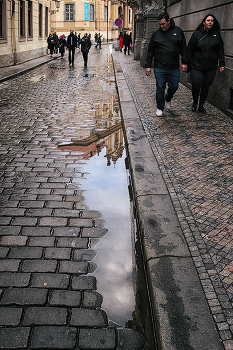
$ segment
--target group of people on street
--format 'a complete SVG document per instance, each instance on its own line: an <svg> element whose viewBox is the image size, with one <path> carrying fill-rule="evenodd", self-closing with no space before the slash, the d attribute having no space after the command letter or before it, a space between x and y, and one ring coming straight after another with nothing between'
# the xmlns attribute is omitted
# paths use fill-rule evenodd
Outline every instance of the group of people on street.
<svg viewBox="0 0 233 350"><path fill-rule="evenodd" d="M76 32L75 34L73 30L70 30L70 34L68 36L66 41L66 39L65 35L61 35L59 39L55 32L53 33L49 33L49 37L47 38L48 48L50 50L50 54L52 57L53 53L58 53L58 47L59 49L59 53L61 53L61 58L63 58L65 51L66 47L68 50L68 55L69 65L74 65L74 61L75 49L80 47L81 44L81 51L83 56L84 62L84 67L87 67L88 55L89 51L91 47L91 41L90 34L85 33L83 37L81 39L80 33L79 33L78 37Z"/></svg>
<svg viewBox="0 0 233 350"><path fill-rule="evenodd" d="M181 70L184 72L190 72L190 76L192 88L192 95L193 99L192 110L194 112L198 111L202 113L206 113L204 106L208 93L209 88L213 81L219 65L220 72L224 71L225 64L224 55L224 46L220 31L220 26L218 21L213 14L206 15L194 31L187 45L183 31L180 27L176 26L174 20L169 17L168 13L163 12L158 16L159 28L152 35L148 49L146 67L146 75L150 76L153 59L154 61L154 71L156 82L156 92L157 116L162 116L165 108L171 109L171 101L178 88L180 73L180 55L181 57Z"/></svg>
<svg viewBox="0 0 233 350"><path fill-rule="evenodd" d="M225 69L224 46L220 31L220 24L213 14L206 15L194 31L187 45L184 33L180 27L176 26L174 20L169 17L168 13L164 12L158 16L159 29L154 32L151 37L148 49L146 67L146 74L148 77L151 73L152 61L154 62L154 71L156 82L156 101L157 107L156 116L162 116L165 108L170 109L172 99L179 86L180 70L180 55L181 57L181 70L184 72L190 72L193 99L192 110L194 112L198 111L202 113L206 113L204 105L208 95L209 88L213 81L218 67L222 73ZM81 50L84 61L84 67L87 67L88 55L91 45L90 34L85 33L83 37L77 36L72 29L66 40L63 34L59 39L56 32L50 33L47 41L51 56L59 48L62 59L67 46L68 51L69 65L74 65L74 57L75 49L81 45ZM132 43L131 34L121 32L119 36L119 47L121 51L124 47L124 53L129 55ZM101 47L101 35L96 33L95 36L96 47Z"/></svg>
<svg viewBox="0 0 233 350"><path fill-rule="evenodd" d="M52 32L54 33L50 32L48 38L47 37L48 48L50 52L51 57L54 54L52 53L57 53L58 51L59 43L59 39L56 33L56 31Z"/></svg>
<svg viewBox="0 0 233 350"><path fill-rule="evenodd" d="M119 37L119 48L121 52L123 48L124 50L124 52L125 56L127 51L129 56L130 54L130 52L132 44L132 40L131 33L129 34L126 32L124 32L124 35L121 31Z"/></svg>

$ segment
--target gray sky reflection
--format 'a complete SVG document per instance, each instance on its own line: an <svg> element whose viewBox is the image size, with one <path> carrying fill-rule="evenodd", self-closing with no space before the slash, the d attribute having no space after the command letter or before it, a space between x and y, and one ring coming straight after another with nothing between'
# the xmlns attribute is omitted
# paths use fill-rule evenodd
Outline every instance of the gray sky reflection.
<svg viewBox="0 0 233 350"><path fill-rule="evenodd" d="M124 160L125 158L125 150L123 153L123 157L118 159L115 165L107 166L107 160L105 156L105 149L103 149L99 155L94 156L88 160L86 165L82 165L82 170L89 173L82 182L82 188L86 190L85 194L86 202L91 209L100 211L104 220L106 221L104 227L108 229L108 232L94 248L98 252L94 261L99 267L93 274L97 279L98 292L102 294L103 298L102 308L107 312L109 319L123 326L125 322L132 318L132 313L134 309L135 303L132 280L132 249L131 234L130 205L128 191L127 177ZM76 179L79 184L81 179Z"/></svg>

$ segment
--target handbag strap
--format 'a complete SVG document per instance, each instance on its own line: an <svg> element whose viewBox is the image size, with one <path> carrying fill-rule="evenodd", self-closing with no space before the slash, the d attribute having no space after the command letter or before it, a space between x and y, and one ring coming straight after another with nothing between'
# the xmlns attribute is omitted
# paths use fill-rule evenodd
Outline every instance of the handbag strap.
<svg viewBox="0 0 233 350"><path fill-rule="evenodd" d="M202 38L199 39L197 43L198 43L208 35L209 34L205 34Z"/></svg>

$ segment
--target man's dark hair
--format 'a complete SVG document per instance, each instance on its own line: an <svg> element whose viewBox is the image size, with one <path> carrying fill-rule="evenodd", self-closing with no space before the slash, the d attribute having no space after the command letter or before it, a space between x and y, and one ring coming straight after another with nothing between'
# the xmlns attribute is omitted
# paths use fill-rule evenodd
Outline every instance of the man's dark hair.
<svg viewBox="0 0 233 350"><path fill-rule="evenodd" d="M164 20L168 21L170 19L169 14L165 12L163 12L158 16L158 20L166 19Z"/></svg>

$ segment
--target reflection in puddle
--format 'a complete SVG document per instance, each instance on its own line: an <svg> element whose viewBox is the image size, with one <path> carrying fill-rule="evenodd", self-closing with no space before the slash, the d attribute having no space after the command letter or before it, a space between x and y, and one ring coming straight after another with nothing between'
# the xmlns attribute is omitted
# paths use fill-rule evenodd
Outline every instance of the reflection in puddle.
<svg viewBox="0 0 233 350"><path fill-rule="evenodd" d="M95 249L97 252L94 262L99 268L93 273L98 282L98 291L103 297L103 302L102 307L108 313L108 317L114 322L123 326L130 320L132 320L132 313L135 307L135 300L133 286L133 273L131 229L130 202L128 192L127 175L125 167L125 157L123 133L117 96L112 96L108 103L101 103L95 106L95 109L89 111L95 121L94 128L80 128L77 140L73 139L68 143L59 146L63 151L70 152L66 157L77 155L77 161L69 166L74 168L79 172L85 174L82 178L79 176L73 178L73 185L75 183L85 191L85 203L93 210L100 211L105 222L105 227L109 232L100 239L90 239L90 248ZM81 165L80 161L81 159L89 160Z"/></svg>
<svg viewBox="0 0 233 350"><path fill-rule="evenodd" d="M112 96L109 102L96 105L86 116L92 120L92 128L81 124L76 138L65 144L59 144L67 158L75 156L76 160L67 166L74 168L77 175L73 177L73 185L84 191L86 205L92 210L100 212L104 221L104 226L108 231L105 235L98 238L90 238L89 249L96 252L89 273L95 276L97 280L97 290L103 297L102 308L107 312L109 320L121 326L139 330L148 337L146 350L154 350L154 338L150 318L150 309L148 303L144 277L144 271L139 262L140 258L137 250L138 240L135 245L136 227L133 215L133 205L130 201L128 190L128 181L129 175L125 167L125 161L126 155L118 101L116 96Z"/></svg>
<svg viewBox="0 0 233 350"><path fill-rule="evenodd" d="M45 74L39 75L40 74L33 76L28 79L33 82L37 82L42 81L46 79L46 75Z"/></svg>
<svg viewBox="0 0 233 350"><path fill-rule="evenodd" d="M93 242L97 255L94 262L100 267L94 273L98 282L98 291L103 297L103 301L102 308L107 312L110 319L122 326L130 319L132 319L132 314L135 304L132 280L132 247L131 236L130 205L128 195L127 178L125 169L124 158L119 158L115 164L110 166L106 167L106 156L103 151L98 155L93 156L88 163L83 167L83 171L89 173L82 185L85 191L86 202L91 209L100 211L105 221L105 226L109 232L98 242Z"/></svg>

